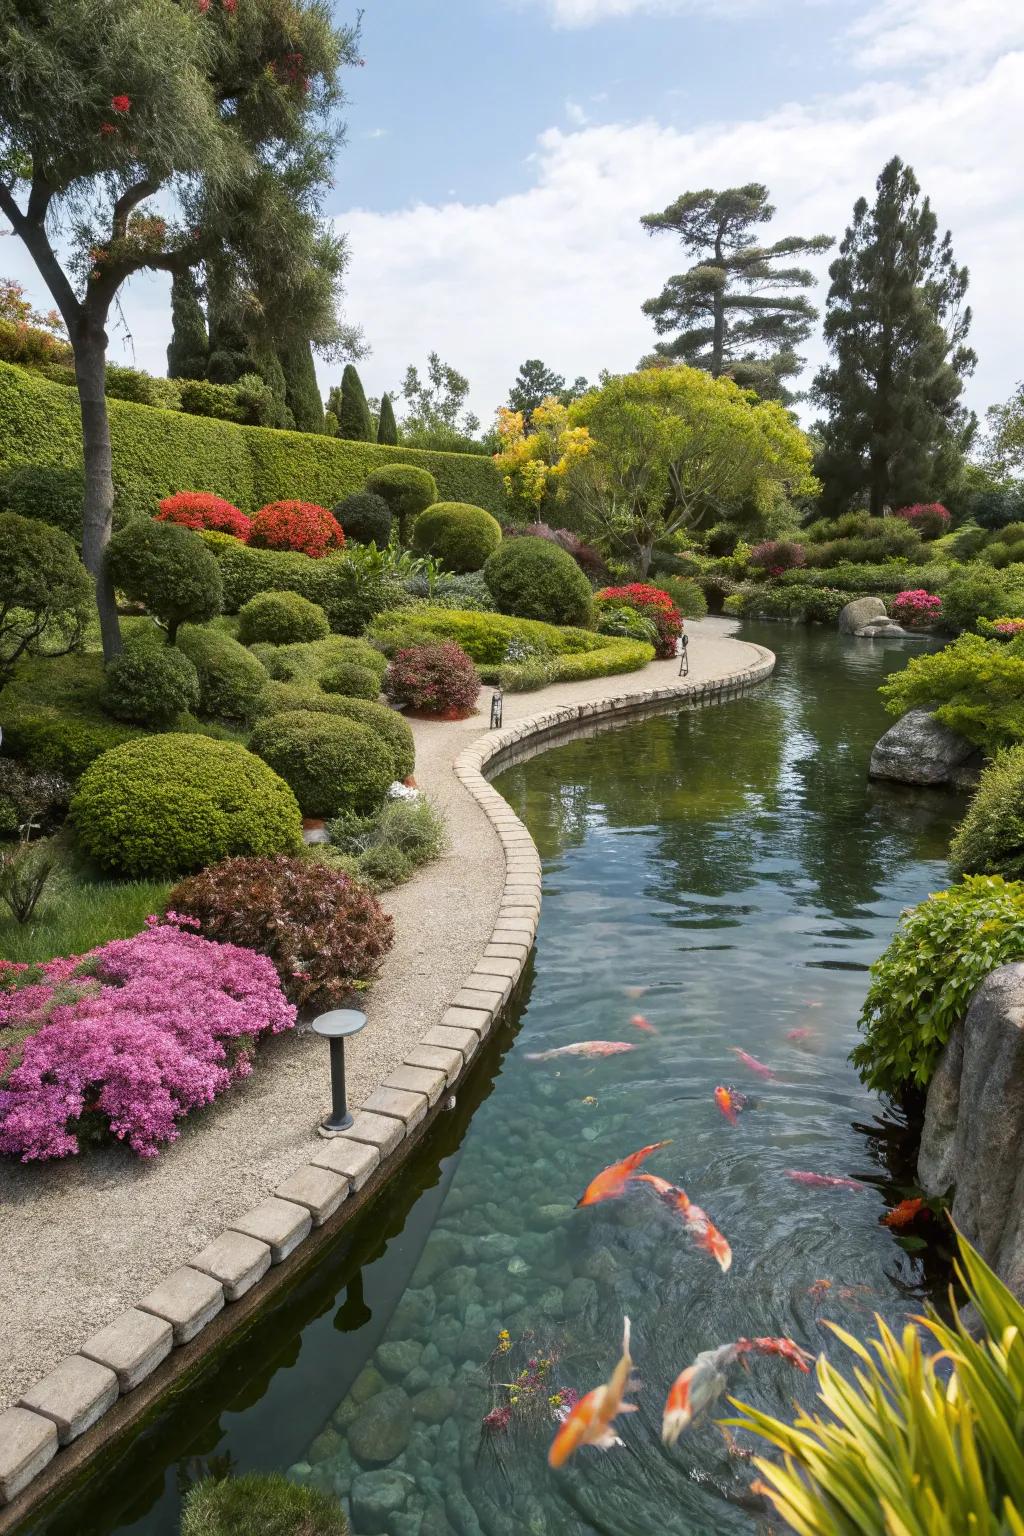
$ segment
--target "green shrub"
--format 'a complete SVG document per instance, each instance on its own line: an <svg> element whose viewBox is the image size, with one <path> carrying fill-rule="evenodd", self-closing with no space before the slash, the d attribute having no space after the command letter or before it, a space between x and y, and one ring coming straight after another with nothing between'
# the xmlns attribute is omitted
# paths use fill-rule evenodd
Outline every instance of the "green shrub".
<svg viewBox="0 0 1024 1536"><path fill-rule="evenodd" d="M324 638L329 634L329 623L324 610L296 592L286 591L274 591L257 594L239 609L238 639L244 644L267 642L274 645L309 642Z"/></svg>
<svg viewBox="0 0 1024 1536"><path fill-rule="evenodd" d="M415 519L427 508L439 500L438 482L427 468L408 463L380 467L373 471L366 480L364 490L382 498L390 508L393 518L397 520L403 541L407 542ZM494 508L492 499L476 497L472 503Z"/></svg>
<svg viewBox="0 0 1024 1536"><path fill-rule="evenodd" d="M726 597L725 611L732 615L753 618L772 618L787 619L805 623L816 622L834 624L842 610L857 594L848 590L839 590L828 587L794 583L751 587Z"/></svg>
<svg viewBox="0 0 1024 1536"><path fill-rule="evenodd" d="M461 574L481 570L502 541L501 526L493 516L481 508L462 503L440 502L427 508L416 518L412 532L412 545L418 553L438 557L447 569Z"/></svg>
<svg viewBox="0 0 1024 1536"><path fill-rule="evenodd" d="M244 545L227 535L209 532L199 535L217 560L224 586L224 612L234 613L258 593L270 591L294 591L324 609L333 632L358 635L377 613L401 600L401 589L394 577L365 571L353 554L342 552L316 559L297 552L259 549Z"/></svg>
<svg viewBox="0 0 1024 1536"><path fill-rule="evenodd" d="M200 692L199 713L202 717L217 720L246 721L252 717L257 697L267 680L267 671L244 646L220 629L188 625L179 632L178 647L194 666L198 675Z"/></svg>
<svg viewBox="0 0 1024 1536"><path fill-rule="evenodd" d="M457 610L491 612L496 611L494 602L481 571L458 575L443 573L435 580L430 600L432 604ZM418 596L428 596L428 584L425 578L414 578L407 588Z"/></svg>
<svg viewBox="0 0 1024 1536"><path fill-rule="evenodd" d="M658 575L652 584L670 596L683 618L698 620L707 616L708 610L707 600L702 589L695 580L671 575Z"/></svg>
<svg viewBox="0 0 1024 1536"><path fill-rule="evenodd" d="M657 646L658 636L656 624L633 607L613 603L599 605L597 627L600 634L623 637L648 643Z"/></svg>
<svg viewBox="0 0 1024 1536"><path fill-rule="evenodd" d="M381 681L387 669L387 659L380 650L360 638L332 635L320 641L276 647L262 646L253 648L272 678L283 681L319 685L324 676L339 665L352 664L371 671Z"/></svg>
<svg viewBox="0 0 1024 1536"><path fill-rule="evenodd" d="M1014 522L1006 525L992 534L979 557L986 563L997 569L1019 562L1024 558L1024 522Z"/></svg>
<svg viewBox="0 0 1024 1536"><path fill-rule="evenodd" d="M950 848L950 866L957 875L997 874L1015 882L1024 876L1024 745L1004 750L983 772L966 814L952 840Z"/></svg>
<svg viewBox="0 0 1024 1536"><path fill-rule="evenodd" d="M997 571L988 565L976 564L964 568L953 574L942 590L942 626L950 632L975 630L980 617L991 619L1006 616L1021 616L1024 612L1024 592L1015 589L1011 577L1004 571Z"/></svg>
<svg viewBox="0 0 1024 1536"><path fill-rule="evenodd" d="M0 482L0 508L44 522L65 532L77 545L81 543L84 493L84 474L80 469L57 466L40 466L28 464L9 471Z"/></svg>
<svg viewBox="0 0 1024 1536"><path fill-rule="evenodd" d="M393 520L392 509L382 495L364 491L351 493L334 507L334 515L341 526L347 540L368 544L373 543L382 549L386 547L390 539Z"/></svg>
<svg viewBox="0 0 1024 1536"><path fill-rule="evenodd" d="M575 682L636 671L654 658L654 647L645 642L617 637L604 637L604 647L587 652L568 653L558 656L529 658L521 662L511 661L498 668L496 680L502 689L509 692L530 690L562 682Z"/></svg>
<svg viewBox="0 0 1024 1536"><path fill-rule="evenodd" d="M71 817L79 845L100 867L133 877L174 875L191 871L236 854L291 852L301 848L301 815L292 790L259 758L239 745L186 734L170 733L125 743L102 754L83 773L71 803Z"/></svg>
<svg viewBox="0 0 1024 1536"><path fill-rule="evenodd" d="M394 758L396 779L403 780L412 775L415 764L415 747L411 728L403 716L379 701L326 693L313 686L274 681L267 684L257 700L256 715L258 719L285 712L304 711L320 712L352 720L369 727L385 741Z"/></svg>
<svg viewBox="0 0 1024 1536"><path fill-rule="evenodd" d="M192 1485L185 1498L182 1511L181 1536L348 1536L349 1524L335 1494L291 1483L282 1475L249 1473L224 1479L205 1479Z"/></svg>
<svg viewBox="0 0 1024 1536"><path fill-rule="evenodd" d="M80 646L93 603L93 587L70 538L61 530L9 511L0 513L0 684L7 680L20 658L31 655L62 655Z"/></svg>
<svg viewBox="0 0 1024 1536"><path fill-rule="evenodd" d="M305 816L330 817L348 809L367 813L383 802L396 775L395 757L383 737L353 719L321 712L302 710L269 715L258 722L251 736L250 747L291 786Z"/></svg>
<svg viewBox="0 0 1024 1536"><path fill-rule="evenodd" d="M1024 885L994 876L967 876L961 884L931 896L903 916L889 947L871 967L871 983L859 1022L866 1036L850 1055L864 1082L873 1090L899 1096L911 1083L927 1085L951 1031L964 1017L974 992L993 968L1024 959Z"/></svg>
<svg viewBox="0 0 1024 1536"><path fill-rule="evenodd" d="M107 363L105 378L107 399L119 399L175 411L181 408L181 390L177 380L152 375L140 370L115 364Z"/></svg>
<svg viewBox="0 0 1024 1536"><path fill-rule="evenodd" d="M196 667L183 652L171 645L130 647L106 665L104 679L104 706L111 716L132 723L159 727L170 725L183 711L196 711L200 702L200 683Z"/></svg>
<svg viewBox="0 0 1024 1536"><path fill-rule="evenodd" d="M879 689L890 713L899 716L914 708L935 708L936 718L992 755L1002 747L1024 741L1024 647L1019 639L1005 643L965 633L938 652L911 658L904 670L891 674Z"/></svg>
<svg viewBox="0 0 1024 1536"><path fill-rule="evenodd" d="M112 536L105 553L106 568L115 586L130 599L141 603L167 627L170 640L174 643L179 625L186 622L201 623L221 612L223 587L218 564L197 533L169 522L132 523Z"/></svg>
<svg viewBox="0 0 1024 1536"><path fill-rule="evenodd" d="M811 525L807 531L807 564L819 567L833 566L845 562L857 564L883 561L888 558L910 558L923 553L921 534L903 519L896 517L874 517L866 512L852 512L833 519L823 519Z"/></svg>
<svg viewBox="0 0 1024 1536"><path fill-rule="evenodd" d="M321 677L320 686L325 692L363 699L376 699L381 691L380 680L375 670L352 663L342 663L325 672Z"/></svg>
<svg viewBox="0 0 1024 1536"><path fill-rule="evenodd" d="M407 880L416 869L440 856L446 845L444 822L428 801L421 797L411 801L399 800L389 801L374 814L365 818L350 813L331 822L329 829L331 843L343 853L355 859L360 877L366 878L378 889L386 889Z"/></svg>
<svg viewBox="0 0 1024 1536"><path fill-rule="evenodd" d="M97 654L73 654L53 659L23 658L0 696L0 719L3 729L3 751L39 770L59 773L69 779L76 779L95 758L110 748L144 735L140 729L112 721L104 711L105 687L102 657Z"/></svg>
<svg viewBox="0 0 1024 1536"><path fill-rule="evenodd" d="M235 385L218 383L206 379L188 380L179 380L180 409L184 413L226 422L241 423L244 415Z"/></svg>
<svg viewBox="0 0 1024 1536"><path fill-rule="evenodd" d="M527 536L507 541L488 559L484 568L484 577L500 612L557 625L587 627L593 618L593 601L589 582L570 555L546 539Z"/></svg>

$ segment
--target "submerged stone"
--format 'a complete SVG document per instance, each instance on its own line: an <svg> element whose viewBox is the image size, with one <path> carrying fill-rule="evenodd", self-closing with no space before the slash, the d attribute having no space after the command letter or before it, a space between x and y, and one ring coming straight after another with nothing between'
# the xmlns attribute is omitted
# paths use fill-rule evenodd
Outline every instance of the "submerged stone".
<svg viewBox="0 0 1024 1536"><path fill-rule="evenodd" d="M379 1370L369 1363L357 1376L350 1391L350 1395L355 1403L362 1404L382 1391L388 1385Z"/></svg>
<svg viewBox="0 0 1024 1536"><path fill-rule="evenodd" d="M414 1418L430 1425L440 1425L455 1413L458 1403L458 1395L450 1386L434 1385L418 1393L412 1398L411 1407Z"/></svg>
<svg viewBox="0 0 1024 1536"><path fill-rule="evenodd" d="M375 1358L377 1366L387 1379L393 1381L402 1379L416 1368L422 1356L424 1345L413 1339L398 1341L385 1341L378 1347Z"/></svg>
<svg viewBox="0 0 1024 1536"><path fill-rule="evenodd" d="M348 1442L352 1453L361 1464L368 1467L385 1465L395 1460L405 1449L409 1440L412 1424L412 1416L409 1398L401 1388L392 1387L370 1399L348 1430Z"/></svg>
<svg viewBox="0 0 1024 1536"><path fill-rule="evenodd" d="M360 1529L375 1530L383 1529L387 1525L389 1516L404 1508L415 1486L411 1478L400 1472L388 1470L361 1473L353 1480L351 1494L352 1511Z"/></svg>

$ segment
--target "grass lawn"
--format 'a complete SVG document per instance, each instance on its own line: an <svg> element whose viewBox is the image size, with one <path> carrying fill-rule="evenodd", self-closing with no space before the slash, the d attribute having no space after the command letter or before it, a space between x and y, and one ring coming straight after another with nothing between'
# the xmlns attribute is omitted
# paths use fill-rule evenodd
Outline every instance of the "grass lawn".
<svg viewBox="0 0 1024 1536"><path fill-rule="evenodd" d="M147 915L163 911L172 882L102 880L92 874L62 866L55 871L29 923L19 924L4 907L0 913L0 958L16 962L42 961L61 955L83 953L110 939L128 937L142 930Z"/></svg>

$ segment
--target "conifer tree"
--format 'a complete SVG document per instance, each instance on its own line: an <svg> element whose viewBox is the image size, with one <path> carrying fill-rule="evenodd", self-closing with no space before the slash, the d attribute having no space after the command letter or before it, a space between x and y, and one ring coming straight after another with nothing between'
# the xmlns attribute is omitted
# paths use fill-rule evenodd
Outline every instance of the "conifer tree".
<svg viewBox="0 0 1024 1536"><path fill-rule="evenodd" d="M307 339L293 339L279 347L278 356L283 373L285 388L285 401L293 416L296 430L313 433L324 433L324 410L317 380L311 345Z"/></svg>
<svg viewBox="0 0 1024 1536"><path fill-rule="evenodd" d="M374 424L359 375L353 364L349 363L344 368L339 395L332 391L331 406L338 418L338 436L345 439L373 442L375 437Z"/></svg>
<svg viewBox="0 0 1024 1536"><path fill-rule="evenodd" d="M171 291L172 337L167 349L168 378L199 379L205 377L209 351L206 318L200 302L198 283L191 268L173 274Z"/></svg>
<svg viewBox="0 0 1024 1536"><path fill-rule="evenodd" d="M381 400L377 431L377 442L381 444L396 446L398 442L398 429L392 402L389 394L385 393Z"/></svg>
<svg viewBox="0 0 1024 1536"><path fill-rule="evenodd" d="M676 233L685 251L698 259L684 272L669 279L660 295L645 302L642 311L652 317L659 336L678 331L671 341L657 343L650 365L662 358L703 369L715 377L727 375L767 398L789 398L782 381L798 372L803 362L795 350L808 336L818 313L803 293L793 291L811 287L816 279L803 267L779 265L788 258L824 252L835 243L830 236L786 237L768 246L759 244L753 228L775 216L766 187L756 183L720 191L709 189L685 193L660 213L643 216L640 223L650 233Z"/></svg>
<svg viewBox="0 0 1024 1536"><path fill-rule="evenodd" d="M966 342L972 313L965 303L969 271L956 263L948 230L940 239L936 218L910 167L894 157L880 173L874 207L861 197L832 266L823 333L834 361L820 370L813 385L813 398L828 414L818 429L822 445L815 468L824 485L822 504L831 513L865 500L872 514L881 514L887 507L937 500L959 475L964 451L977 424L960 403L964 380L977 360Z"/></svg>

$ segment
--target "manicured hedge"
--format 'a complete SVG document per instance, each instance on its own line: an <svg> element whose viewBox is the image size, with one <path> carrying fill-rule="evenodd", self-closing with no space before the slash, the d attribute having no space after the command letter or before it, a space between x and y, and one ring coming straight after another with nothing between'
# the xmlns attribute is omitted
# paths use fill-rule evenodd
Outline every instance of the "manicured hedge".
<svg viewBox="0 0 1024 1536"><path fill-rule="evenodd" d="M501 476L490 457L402 448L266 428L249 427L112 399L109 404L115 482L136 496L156 502L179 490L210 490L251 512L268 503L295 497L333 507L348 492L361 490L369 474L377 468L402 464L420 466L434 475L441 498L480 504L501 518L507 501ZM81 431L77 393L26 370L0 362L0 474L25 463L77 466L81 461Z"/></svg>

